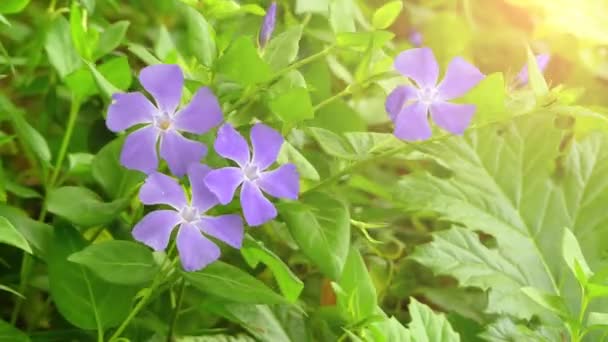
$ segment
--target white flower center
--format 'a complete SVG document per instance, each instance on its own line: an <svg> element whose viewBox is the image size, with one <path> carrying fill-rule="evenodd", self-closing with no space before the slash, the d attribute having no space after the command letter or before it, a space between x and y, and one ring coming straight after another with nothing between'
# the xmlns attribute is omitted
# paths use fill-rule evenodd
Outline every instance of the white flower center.
<svg viewBox="0 0 608 342"><path fill-rule="evenodd" d="M160 112L159 114L154 117L154 125L158 128L163 131L169 130L171 127L173 123L173 119L169 113L165 112Z"/></svg>
<svg viewBox="0 0 608 342"><path fill-rule="evenodd" d="M418 97L419 101L423 103L423 104L430 105L438 100L438 92L436 88L423 88L418 90Z"/></svg>
<svg viewBox="0 0 608 342"><path fill-rule="evenodd" d="M181 210L179 214L183 221L187 223L191 223L198 220L200 215L198 210L195 208L190 206L186 206Z"/></svg>
<svg viewBox="0 0 608 342"><path fill-rule="evenodd" d="M243 171L247 180L252 181L254 181L258 179L260 175L259 176L259 171L257 167L253 165L250 164L245 167Z"/></svg>

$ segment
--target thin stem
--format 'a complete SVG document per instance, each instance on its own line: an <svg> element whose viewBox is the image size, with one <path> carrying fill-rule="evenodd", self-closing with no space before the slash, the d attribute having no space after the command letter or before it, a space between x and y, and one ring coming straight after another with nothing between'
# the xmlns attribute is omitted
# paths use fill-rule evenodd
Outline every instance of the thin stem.
<svg viewBox="0 0 608 342"><path fill-rule="evenodd" d="M29 275L31 271L34 261L31 255L26 252L23 252L23 256L20 273L20 281L18 289L18 292L22 294L25 292L28 283ZM22 297L18 297L12 312L10 321L11 325L15 325L19 316L24 299Z"/></svg>
<svg viewBox="0 0 608 342"><path fill-rule="evenodd" d="M179 284L178 295L176 305L174 309L173 314L169 328L167 338L167 342L171 342L179 315L179 313L183 300L185 289L185 278L181 277L181 279Z"/></svg>
<svg viewBox="0 0 608 342"><path fill-rule="evenodd" d="M76 121L80 107L80 100L73 95L71 104L67 127L61 144L59 152L51 178L49 182L49 188L54 187L60 173L63 161L64 161L69 145Z"/></svg>
<svg viewBox="0 0 608 342"><path fill-rule="evenodd" d="M144 307L147 303L151 296L154 292L161 284L165 275L164 270L166 268L171 269L171 267L167 267L167 263L171 260L170 256L172 252L175 247L175 243L172 244L166 258L163 263L161 267L161 271L157 273L150 286L140 300L121 324L114 333L109 339L108 341L112 342L119 338L124 331L133 319Z"/></svg>
<svg viewBox="0 0 608 342"><path fill-rule="evenodd" d="M315 113L322 108L339 99L343 97L347 96L352 93L351 92L350 87L346 87L341 91L326 99L322 101L313 107L313 112L316 112Z"/></svg>

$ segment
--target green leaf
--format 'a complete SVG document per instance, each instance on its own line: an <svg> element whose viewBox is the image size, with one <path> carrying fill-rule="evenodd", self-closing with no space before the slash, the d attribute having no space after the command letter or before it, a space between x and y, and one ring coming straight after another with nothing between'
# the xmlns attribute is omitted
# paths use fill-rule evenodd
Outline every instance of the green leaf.
<svg viewBox="0 0 608 342"><path fill-rule="evenodd" d="M23 295L12 288L7 286L3 285L0 284L0 290L3 291L10 293L14 295L23 299L26 299ZM2 336L0 332L0 340L2 340Z"/></svg>
<svg viewBox="0 0 608 342"><path fill-rule="evenodd" d="M0 216L0 243L4 243L18 248L26 252L32 254L32 250L27 241L21 233L12 225L10 221L5 218Z"/></svg>
<svg viewBox="0 0 608 342"><path fill-rule="evenodd" d="M535 302L545 308L565 319L569 319L570 314L562 298L558 296L542 292L537 289L533 287L523 287L521 290L530 298Z"/></svg>
<svg viewBox="0 0 608 342"><path fill-rule="evenodd" d="M314 166L292 145L287 141L285 141L279 153L277 161L279 164L292 163L296 166L300 177L316 181L320 180L320 176Z"/></svg>
<svg viewBox="0 0 608 342"><path fill-rule="evenodd" d="M87 188L71 186L67 186L53 189L48 193L47 202L47 208L49 212L60 216L77 225L87 227L106 224L114 220L128 206L128 199L121 199L107 203L102 201L97 194Z"/></svg>
<svg viewBox="0 0 608 342"><path fill-rule="evenodd" d="M20 12L29 4L30 0L2 0L2 2L0 2L0 14L12 14Z"/></svg>
<svg viewBox="0 0 608 342"><path fill-rule="evenodd" d="M502 73L494 73L487 76L474 88L458 100L459 103L473 104L477 107L473 118L475 125L481 125L504 120L512 116L507 110L505 104L507 95L505 85L504 78Z"/></svg>
<svg viewBox="0 0 608 342"><path fill-rule="evenodd" d="M329 11L329 5L331 0L296 0L295 9L296 14L311 13L327 14Z"/></svg>
<svg viewBox="0 0 608 342"><path fill-rule="evenodd" d="M91 245L84 249L69 256L68 260L82 265L86 267L100 278L111 283L129 285L136 285L148 282L160 271L160 266L156 263L151 251L141 244L127 241L111 240Z"/></svg>
<svg viewBox="0 0 608 342"><path fill-rule="evenodd" d="M587 325L590 326L597 325L608 326L608 313L596 312L590 312L587 319Z"/></svg>
<svg viewBox="0 0 608 342"><path fill-rule="evenodd" d="M408 326L411 335L410 342L443 342L460 341L460 336L454 331L449 322L444 315L435 313L434 311L427 306L419 302L412 297L408 307L411 318L411 321Z"/></svg>
<svg viewBox="0 0 608 342"><path fill-rule="evenodd" d="M299 48L299 43L302 36L302 26L298 25L292 27L273 38L265 49L263 58L274 71L278 71L285 67L295 60L298 54Z"/></svg>
<svg viewBox="0 0 608 342"><path fill-rule="evenodd" d="M82 68L71 74L66 77L65 81L68 86L79 98L84 99L97 93L99 90L104 91L104 95L108 97L112 91L125 91L130 87L132 80L131 72L127 57L122 56L111 59L95 68L97 71L97 76L94 75L89 67Z"/></svg>
<svg viewBox="0 0 608 342"><path fill-rule="evenodd" d="M5 183L6 188L6 192L7 191L13 194L18 197L27 199L36 198L40 198L42 197L38 192L31 188L24 186L21 185L11 180L7 180L6 185Z"/></svg>
<svg viewBox="0 0 608 342"><path fill-rule="evenodd" d="M131 301L135 294L135 288L122 286L104 282L82 266L67 260L68 256L84 248L85 244L81 237L74 229L60 226L55 228L55 235L48 260L48 272L50 293L58 310L68 322L82 329L103 329L118 325L127 315L131 306Z"/></svg>
<svg viewBox="0 0 608 342"><path fill-rule="evenodd" d="M87 21L86 20L87 13L82 9L77 1L73 1L70 10L70 28L72 41L76 50L81 56L87 60L91 60L94 48L96 47L99 36L98 32L86 26Z"/></svg>
<svg viewBox="0 0 608 342"><path fill-rule="evenodd" d="M529 327L523 324L515 324L510 318L502 317L487 326L486 331L479 335L482 339L489 341L527 341L550 342L558 341L563 338L559 331L551 330L546 327L542 326L537 330L533 330Z"/></svg>
<svg viewBox="0 0 608 342"><path fill-rule="evenodd" d="M0 205L0 217L6 218L26 239L36 255L44 259L45 259L48 253L48 247L53 236L53 228L48 225L32 219L24 212L20 209L4 205Z"/></svg>
<svg viewBox="0 0 608 342"><path fill-rule="evenodd" d="M350 215L344 204L330 196L322 193L313 193L305 196L297 203L280 203L279 208L280 215L284 219L291 234L305 255L326 275L332 279L339 279L346 261L350 239Z"/></svg>
<svg viewBox="0 0 608 342"><path fill-rule="evenodd" d="M329 21L332 28L335 33L346 32L355 32L355 9L356 3L350 0L331 0L329 7Z"/></svg>
<svg viewBox="0 0 608 342"><path fill-rule="evenodd" d="M271 69L260 57L250 37L242 36L234 41L228 48L220 58L217 63L217 71L232 80L246 86L268 81L271 77Z"/></svg>
<svg viewBox="0 0 608 342"><path fill-rule="evenodd" d="M100 58L111 52L121 44L126 34L128 28L130 24L128 21L119 21L112 24L105 29L100 36L93 58L95 60Z"/></svg>
<svg viewBox="0 0 608 342"><path fill-rule="evenodd" d="M400 0L395 0L397 1L392 1L385 4L381 7L376 10L373 15L372 24L375 29L385 29L392 25L399 15L403 7L403 2Z"/></svg>
<svg viewBox="0 0 608 342"><path fill-rule="evenodd" d="M128 46L128 50L138 57L138 58L144 62L149 65L158 64L162 64L163 62L156 57L151 53L143 46L138 44L129 44Z"/></svg>
<svg viewBox="0 0 608 342"><path fill-rule="evenodd" d="M234 302L253 304L274 304L285 303L286 300L267 287L264 283L238 268L220 261L217 261L198 272L185 272L184 277L191 283L201 291Z"/></svg>
<svg viewBox="0 0 608 342"><path fill-rule="evenodd" d="M562 257L561 248L555 247L555 236L563 237L563 227L568 225L576 236L585 236L577 240L590 268L599 267L604 261L604 248L596 242L608 237L608 232L601 227L608 214L603 208L608 197L608 184L604 175L608 172L608 165L602 161L608 159L608 136L597 132L579 141L572 141L568 148L560 152L565 131L553 125L556 115L549 112L538 112L533 115L522 116L509 123L476 130L469 130L464 137L452 137L437 143L425 145L422 151L449 170L449 175L436 176L428 172L417 172L402 178L395 192L396 197L406 210L435 212L444 220L460 224L466 228L453 228L448 232L436 233L434 242L421 248L416 259L440 274L456 277L462 286L470 286L488 289L489 300L487 312L530 318L537 311L516 294L521 287L531 286L551 295L563 293L569 307L577 307L578 284L565 279L570 276ZM481 232L492 237L493 250L484 246L474 232Z"/></svg>
<svg viewBox="0 0 608 342"><path fill-rule="evenodd" d="M111 99L111 96L116 93L121 92L119 88L114 85L101 73L93 63L85 62L91 72L96 83L103 96L107 99ZM127 75L130 79L130 73L124 74L121 75Z"/></svg>
<svg viewBox="0 0 608 342"><path fill-rule="evenodd" d="M0 320L0 340L10 342L29 342L30 338L26 334L7 322Z"/></svg>
<svg viewBox="0 0 608 342"><path fill-rule="evenodd" d="M127 169L122 166L119 161L119 157L122 149L124 138L118 138L104 146L96 155L92 163L92 173L94 178L102 187L109 196L114 199L123 197L132 192L135 187L145 179L145 175L139 172Z"/></svg>
<svg viewBox="0 0 608 342"><path fill-rule="evenodd" d="M256 267L261 262L265 264L272 272L284 297L293 303L297 300L304 286L302 282L278 256L258 242L250 238L246 238L245 242L240 252L251 267Z"/></svg>
<svg viewBox="0 0 608 342"><path fill-rule="evenodd" d="M324 152L332 156L348 160L358 160L369 159L371 155L402 147L403 143L396 138L392 134L382 133L357 132L345 133L343 137L323 128L314 127L310 127L309 131L314 139L318 142Z"/></svg>
<svg viewBox="0 0 608 342"><path fill-rule="evenodd" d="M527 64L529 79L529 83L534 93L538 97L542 97L548 94L549 90L548 86L540 69L537 63L536 58L532 51L528 47L527 52L528 59Z"/></svg>
<svg viewBox="0 0 608 342"><path fill-rule="evenodd" d="M593 274L593 273L589 267L581 250L577 239L570 229L566 228L564 230L564 235L562 241L562 254L566 263L579 282L584 285Z"/></svg>
<svg viewBox="0 0 608 342"><path fill-rule="evenodd" d="M190 49L199 62L208 67L212 66L217 56L217 50L214 36L215 36L212 26L207 21L204 16L193 8L187 6L186 11L186 16L188 31L188 41Z"/></svg>
<svg viewBox="0 0 608 342"><path fill-rule="evenodd" d="M273 113L277 115L283 122L290 123L294 123L314 118L314 113L310 97L307 88L295 87L286 91L270 101L269 105Z"/></svg>
<svg viewBox="0 0 608 342"><path fill-rule="evenodd" d="M338 307L339 306L346 312L350 314L351 322L357 322L365 319L373 315L376 310L377 304L376 291L374 285L363 260L357 248L351 247L341 276L338 284L345 294L337 296Z"/></svg>
<svg viewBox="0 0 608 342"><path fill-rule="evenodd" d="M42 164L49 165L51 158L51 153L48 145L44 137L33 127L28 123L21 112L12 112L11 115L15 129L22 142L29 147L34 154Z"/></svg>
<svg viewBox="0 0 608 342"><path fill-rule="evenodd" d="M66 19L62 16L58 16L51 25L51 26L46 36L45 46L45 50L49 60L59 75L61 79L79 68L82 64L81 60L76 51L70 33L70 25Z"/></svg>
<svg viewBox="0 0 608 342"><path fill-rule="evenodd" d="M387 31L374 31L372 32L345 32L337 34L336 39L336 44L340 47L347 47L357 51L364 52L374 47L380 48L383 46L395 37L394 33Z"/></svg>

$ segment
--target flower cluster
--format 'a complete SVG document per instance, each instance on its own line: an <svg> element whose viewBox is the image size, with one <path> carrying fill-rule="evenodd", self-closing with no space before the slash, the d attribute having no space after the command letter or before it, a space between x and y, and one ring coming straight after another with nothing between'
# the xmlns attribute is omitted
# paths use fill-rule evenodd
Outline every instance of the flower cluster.
<svg viewBox="0 0 608 342"><path fill-rule="evenodd" d="M246 223L251 226L258 226L276 217L276 208L262 193L278 198L297 199L299 192L299 176L294 164L285 164L273 170L268 170L276 160L284 140L277 131L261 123L255 124L251 130L252 157L250 156L248 143L230 124L224 124L219 128L214 148L219 155L235 162L239 167L229 167L213 170L199 162L207 154L207 147L199 141L189 139L182 133L203 134L222 123L223 115L219 101L209 88L203 87L196 91L190 103L179 109L184 83L183 73L178 65L152 65L141 70L139 79L142 86L155 99L155 104L151 103L144 94L137 92L115 94L109 107L106 124L109 129L116 132L139 126L126 137L120 158L121 164L127 168L143 172L148 175L139 193L140 201L146 205L166 205L171 209L161 209L148 213L134 228L132 233L135 239L156 250L166 250L173 229L178 226L176 244L183 268L188 271L199 270L220 257L219 247L206 237L212 237L236 248L241 247L245 230L240 215L209 216L205 213L218 204L227 204L232 201L237 188L241 185L240 200ZM159 172L159 157L165 161L170 172L177 177L187 176L192 194L190 200L178 180Z"/></svg>

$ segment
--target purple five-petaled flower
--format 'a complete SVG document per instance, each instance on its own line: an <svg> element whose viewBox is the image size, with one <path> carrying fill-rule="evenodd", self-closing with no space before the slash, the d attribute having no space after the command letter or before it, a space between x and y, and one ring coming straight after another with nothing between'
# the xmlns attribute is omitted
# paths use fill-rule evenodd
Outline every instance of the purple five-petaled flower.
<svg viewBox="0 0 608 342"><path fill-rule="evenodd" d="M481 81L485 77L477 68L467 62L463 58L457 57L450 62L443 80L438 85L439 67L431 48L418 48L405 51L396 56L394 66L403 75L413 80L417 86L399 86L388 95L385 105L391 119L395 124L395 134L398 138L409 141L424 140L429 139L432 133L428 118L429 111L432 119L438 126L451 133L461 135L468 126L476 109L475 105L467 104L456 104L449 101L462 96Z"/></svg>
<svg viewBox="0 0 608 342"><path fill-rule="evenodd" d="M220 257L220 250L217 245L204 236L209 235L235 248L241 248L244 234L242 221L239 215L226 215L214 217L205 215L205 212L217 204L217 199L204 184L203 179L208 173L210 169L202 164L191 164L188 170L188 177L190 181L192 192L192 199L188 201L183 189L175 179L157 172L150 174L141 188L139 194L140 201L147 205L165 204L172 208L149 212L135 227L132 232L135 239L158 251L166 249L173 229L179 225L176 243L182 265L186 271L197 271Z"/></svg>
<svg viewBox="0 0 608 342"><path fill-rule="evenodd" d="M515 81L517 86L523 86L527 84L529 80L528 64L526 64L520 71L516 76ZM539 69L542 73L544 71L549 63L551 58L551 54L540 54L536 56L536 61Z"/></svg>
<svg viewBox="0 0 608 342"><path fill-rule="evenodd" d="M140 83L155 99L156 107L141 92L119 93L113 95L113 103L109 106L106 124L109 129L115 132L122 131L138 124L145 124L127 136L120 157L121 164L130 169L138 170L148 174L156 170L158 166L157 144L160 140L159 154L167 163L171 172L177 176L183 176L191 163L198 162L207 152L205 144L184 138L180 131L198 134L203 134L222 121L222 112L218 101L209 88L203 87L196 92L189 104L178 110L184 84L184 77L179 65L162 64L149 66L141 70L139 77Z"/></svg>
<svg viewBox="0 0 608 342"><path fill-rule="evenodd" d="M277 211L274 205L263 195L262 191L274 197L297 200L299 192L299 176L295 165L287 163L271 171L266 171L269 166L275 162L284 140L278 132L264 124L258 123L251 128L251 142L254 156L250 157L248 142L228 123L220 127L214 146L217 153L223 157L230 159L237 163L239 167L227 167L210 171L204 180L209 189L215 194L221 204L227 204L233 199L236 189L242 184L240 195L240 200L246 222L251 226L258 226L276 217Z"/></svg>
<svg viewBox="0 0 608 342"><path fill-rule="evenodd" d="M264 17L262 25L259 34L258 39L259 47L264 48L270 39L275 28L276 21L276 17L277 5L274 0L268 8Z"/></svg>

